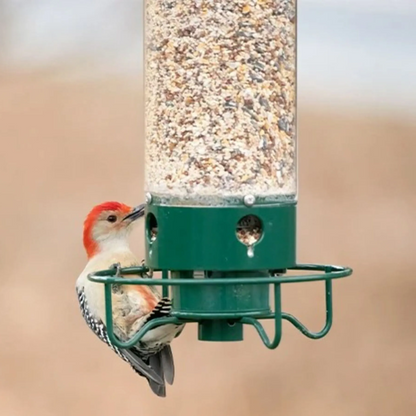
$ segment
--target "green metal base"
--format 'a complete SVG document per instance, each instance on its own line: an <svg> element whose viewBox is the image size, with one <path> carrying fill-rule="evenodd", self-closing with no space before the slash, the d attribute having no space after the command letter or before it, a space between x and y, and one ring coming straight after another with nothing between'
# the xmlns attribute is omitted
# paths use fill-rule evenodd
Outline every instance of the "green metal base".
<svg viewBox="0 0 416 416"><path fill-rule="evenodd" d="M214 341L219 342L242 341L243 339L243 324L239 322L235 322L224 320L207 320L205 321L201 321L198 325L198 339L201 341Z"/></svg>
<svg viewBox="0 0 416 416"><path fill-rule="evenodd" d="M217 206L201 206L165 205L158 197L148 196L146 211L145 239L146 245L146 263L150 269L163 270L170 275L171 280L180 282L171 289L171 294L175 316L199 322L199 340L216 341L237 341L243 338L242 318L257 318L270 315L269 282L274 270L283 270L296 265L296 201L283 203L269 202L250 196L241 200L229 200L217 201ZM216 280L221 283L210 285L183 285L181 282L202 280ZM268 283L249 284L242 283L251 278L266 278ZM243 235L256 236L257 239L243 239ZM224 279L230 279L235 284L223 284ZM246 231L251 228L256 228L256 233ZM232 320L234 325L230 326L228 320Z"/></svg>
<svg viewBox="0 0 416 416"><path fill-rule="evenodd" d="M235 271L283 269L296 265L296 203L278 204L257 203L251 206L247 206L242 202L238 205L229 205L209 207L202 206L166 206L153 202L149 202L146 209L146 263L149 268L159 270L177 270L186 271L205 270L226 272ZM262 237L250 248L237 238L236 229L238 222L248 215L256 216L260 221L262 229ZM157 235L153 232L157 229Z"/></svg>
<svg viewBox="0 0 416 416"><path fill-rule="evenodd" d="M269 284L248 285L237 283L232 285L225 285L221 284L206 286L196 285L180 286L173 286L171 290L175 313L180 313L183 318L193 319L197 313L199 319L204 316L210 319L199 322L199 339L207 341L239 341L243 339L243 332L242 325L235 322L245 316L260 317L271 313L269 295ZM205 279L237 278L241 279L248 278L269 277L270 273L266 272L215 272L205 273ZM171 279L193 279L193 272L171 272ZM215 320L218 315L221 319Z"/></svg>
<svg viewBox="0 0 416 416"><path fill-rule="evenodd" d="M162 279L141 278L148 272L148 267L137 267L120 270L123 276L136 275L136 278L115 277L116 269L105 270L93 274L88 277L90 281L104 285L106 308L106 325L110 341L119 348L129 348L138 343L148 331L158 326L170 323L178 324L195 322L199 324L199 339L207 341L238 341L243 339L243 325L251 325L256 329L265 346L272 350L279 345L282 334L282 321L287 320L306 336L312 339L320 339L328 333L332 324L332 280L349 276L352 272L351 268L325 265L298 265L289 269L299 271L309 271L311 274L287 275L277 275L273 272L255 274L241 274L231 277L232 273L226 275L207 273L201 278L193 278L191 273L177 272L163 272ZM114 335L112 309L112 292L111 288L112 284L131 285L163 286L164 296L170 287L173 295L173 309L170 317L154 319L143 326L135 336L127 341L121 341ZM281 285L285 283L324 281L326 300L326 323L320 332L311 332L295 317L281 310ZM275 334L270 341L261 323L262 319L270 319L274 321ZM269 308L266 293L271 285L273 289L273 308ZM201 306L196 300L192 300L193 296L203 301ZM218 302L216 295L220 299L228 299L225 303ZM179 300L174 296L179 293ZM203 298L206 293L208 298Z"/></svg>
<svg viewBox="0 0 416 416"><path fill-rule="evenodd" d="M208 279L239 278L235 284L231 285L227 285L219 284L207 286L197 286L193 285L172 287L172 292L173 304L176 311L180 311L185 316L188 312L191 318L196 312L200 317L205 314L212 318L217 314L230 319L239 318L242 316L261 316L270 312L269 295L269 284L247 285L238 283L238 280L248 278L269 277L270 275L267 271L262 273L260 272L210 273ZM192 278L192 272L171 272L171 278L174 279Z"/></svg>

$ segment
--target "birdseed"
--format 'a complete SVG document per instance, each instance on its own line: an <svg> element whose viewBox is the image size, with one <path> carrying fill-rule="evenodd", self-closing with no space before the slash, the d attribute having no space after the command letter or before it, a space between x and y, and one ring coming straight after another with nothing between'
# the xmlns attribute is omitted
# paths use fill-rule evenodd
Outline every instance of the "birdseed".
<svg viewBox="0 0 416 416"><path fill-rule="evenodd" d="M151 241L155 241L158 233L158 229L156 228L151 228L150 231L150 239Z"/></svg>
<svg viewBox="0 0 416 416"><path fill-rule="evenodd" d="M296 192L296 0L146 0L146 60L145 76L146 98L146 190L155 195L198 201L214 198L241 197L248 194L278 200L294 199Z"/></svg>
<svg viewBox="0 0 416 416"><path fill-rule="evenodd" d="M262 235L262 230L261 223L260 219L256 216L252 215L247 215L240 220L237 225L237 229L236 232L238 240L247 246L251 246L258 241L259 241Z"/></svg>
<svg viewBox="0 0 416 416"><path fill-rule="evenodd" d="M262 232L260 229L256 228L252 230L249 230L241 229L237 231L237 236L239 240L239 241L248 246L252 246L255 243L261 238Z"/></svg>

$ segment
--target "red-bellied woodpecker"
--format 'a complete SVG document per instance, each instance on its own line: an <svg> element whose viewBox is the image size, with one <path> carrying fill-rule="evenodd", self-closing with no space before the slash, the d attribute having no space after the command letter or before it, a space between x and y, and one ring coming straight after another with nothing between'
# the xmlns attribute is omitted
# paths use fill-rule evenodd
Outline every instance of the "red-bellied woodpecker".
<svg viewBox="0 0 416 416"><path fill-rule="evenodd" d="M121 349L111 344L106 331L104 289L102 284L92 282L87 279L88 274L97 271L107 269L115 265L125 268L142 264L129 248L128 239L133 223L144 215L144 204L133 208L117 202L106 202L93 208L84 222L84 232L83 239L88 258L88 263L78 278L76 284L76 289L82 314L90 329L121 358L129 363L134 370L140 375L146 377L153 392L160 397L166 397L166 389L165 382L172 384L174 380L174 363L170 343L183 329L183 325L166 324L149 331L134 347L127 349ZM167 298L162 298L153 286L129 285L113 286L112 294L114 333L120 340L125 341L131 338L146 323L155 318L169 316L171 309L171 301Z"/></svg>

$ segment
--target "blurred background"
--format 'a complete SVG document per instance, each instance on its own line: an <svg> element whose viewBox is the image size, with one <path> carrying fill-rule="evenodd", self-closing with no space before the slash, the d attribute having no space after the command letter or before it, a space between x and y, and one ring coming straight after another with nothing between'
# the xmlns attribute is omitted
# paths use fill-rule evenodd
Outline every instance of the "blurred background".
<svg viewBox="0 0 416 416"><path fill-rule="evenodd" d="M0 414L6 416L66 416L90 414L151 415L327 416L414 416L416 407L416 285L415 281L416 119L416 3L412 0L299 0L299 202L298 261L351 265L355 272L353 277L335 282L334 327L327 337L319 341L310 341L285 323L282 345L274 352L267 351L253 331L247 330L245 343L230 344L204 343L196 341L196 328L190 325L173 345L178 376L165 401L153 396L144 380L138 377L88 330L80 315L74 289L75 281L86 261L81 239L83 219L93 205L109 199L134 204L143 200L143 142L141 113L142 47L142 0L88 0L0 0L0 74L1 206L3 219L0 242L2 286L0 293L2 340L0 347ZM324 322L324 287L316 283L284 288L283 307L317 331ZM143 253L141 229L133 236L134 249Z"/></svg>

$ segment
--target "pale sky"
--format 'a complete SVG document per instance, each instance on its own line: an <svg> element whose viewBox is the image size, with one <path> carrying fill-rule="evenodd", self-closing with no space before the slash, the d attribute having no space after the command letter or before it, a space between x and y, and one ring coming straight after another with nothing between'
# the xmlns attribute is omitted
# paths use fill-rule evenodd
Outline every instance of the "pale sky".
<svg viewBox="0 0 416 416"><path fill-rule="evenodd" d="M297 0L300 7L303 5L308 3L313 4L320 4L331 7L354 9L358 12L361 11L376 11L384 13L416 13L416 0Z"/></svg>
<svg viewBox="0 0 416 416"><path fill-rule="evenodd" d="M416 102L416 0L298 0L299 14L299 95L301 100L318 100L352 105L379 106L413 115ZM142 0L16 0L0 0L0 27L1 33L0 64L11 70L33 70L49 67L62 68L72 77L93 77L108 73L137 77L142 66L142 22L141 18Z"/></svg>

